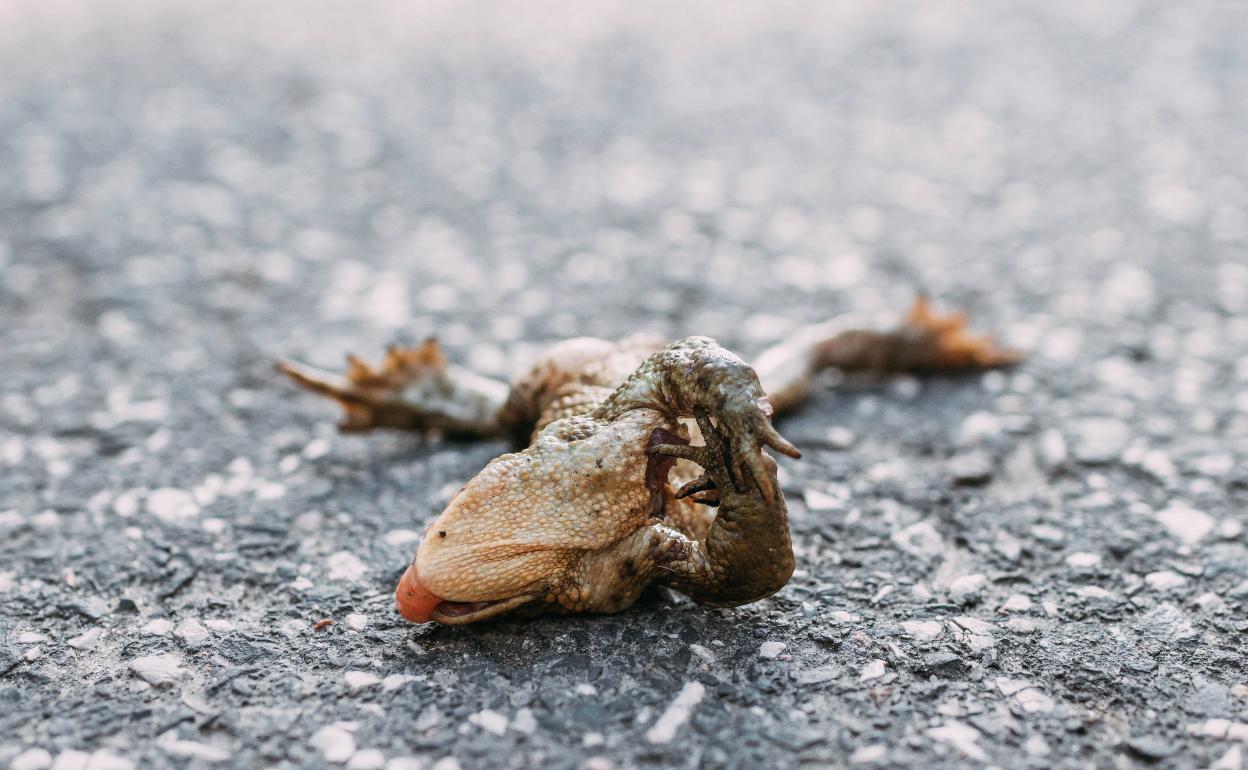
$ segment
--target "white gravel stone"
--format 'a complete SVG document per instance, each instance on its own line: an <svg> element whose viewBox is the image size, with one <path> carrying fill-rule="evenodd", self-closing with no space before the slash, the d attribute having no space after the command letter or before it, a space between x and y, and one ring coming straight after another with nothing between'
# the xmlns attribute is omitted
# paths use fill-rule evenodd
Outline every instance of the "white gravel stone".
<svg viewBox="0 0 1248 770"><path fill-rule="evenodd" d="M319 729L311 736L310 745L318 751L327 762L336 763L344 763L355 753L356 749L354 736L346 730L336 725L328 725Z"/></svg>
<svg viewBox="0 0 1248 770"><path fill-rule="evenodd" d="M1226 603L1219 595L1213 592L1205 592L1191 601L1193 605L1203 610L1214 612L1220 612L1226 608Z"/></svg>
<svg viewBox="0 0 1248 770"><path fill-rule="evenodd" d="M367 573L367 566L355 555L347 551L338 551L327 558L327 574L330 579L351 582L359 582Z"/></svg>
<svg viewBox="0 0 1248 770"><path fill-rule="evenodd" d="M421 537L421 533L414 530L406 529L395 529L386 533L383 538L384 542L392 546L399 547L418 542Z"/></svg>
<svg viewBox="0 0 1248 770"><path fill-rule="evenodd" d="M364 630L368 624L368 616L360 613L352 613L347 615L344 621L345 625L351 630L358 632Z"/></svg>
<svg viewBox="0 0 1248 770"><path fill-rule="evenodd" d="M1200 541L1212 531L1216 523L1211 516L1182 502L1174 502L1156 514L1158 521L1175 537L1184 543L1191 545Z"/></svg>
<svg viewBox="0 0 1248 770"><path fill-rule="evenodd" d="M940 726L928 729L927 734L931 737L949 744L960 753L974 760L983 762L987 760L986 754L977 743L979 733L972 727L964 723L955 721L948 721Z"/></svg>
<svg viewBox="0 0 1248 770"><path fill-rule="evenodd" d="M852 448L856 440L855 434L849 429L843 426L833 426L826 431L825 440L830 448L838 450L846 450Z"/></svg>
<svg viewBox="0 0 1248 770"><path fill-rule="evenodd" d="M1030 611L1033 607L1033 603L1031 599L1025 595L1021 594L1012 594L1001 607L999 611L1006 612L1025 612Z"/></svg>
<svg viewBox="0 0 1248 770"><path fill-rule="evenodd" d="M705 687L700 682L692 681L684 684L674 700L646 733L646 740L652 744L669 744L675 737L679 729L688 721L693 711L705 696Z"/></svg>
<svg viewBox="0 0 1248 770"><path fill-rule="evenodd" d="M224 762L230 759L233 755L230 751L224 748L200 742L171 738L158 741L159 745L169 754L176 756L198 759L208 763Z"/></svg>
<svg viewBox="0 0 1248 770"><path fill-rule="evenodd" d="M1034 619L1026 617L1012 617L1005 622L1005 627L1013 633L1028 634L1038 631L1038 624Z"/></svg>
<svg viewBox="0 0 1248 770"><path fill-rule="evenodd" d="M998 677L994 679L994 684L1001 693L1006 696L1010 696L1034 686L1030 681L1005 677Z"/></svg>
<svg viewBox="0 0 1248 770"><path fill-rule="evenodd" d="M1046 756L1051 753L1051 749L1047 742L1039 735L1031 735L1024 744L1024 749L1030 756Z"/></svg>
<svg viewBox="0 0 1248 770"><path fill-rule="evenodd" d="M449 756L441 759L434 763L430 770L462 770L461 765L455 757Z"/></svg>
<svg viewBox="0 0 1248 770"><path fill-rule="evenodd" d="M1154 590L1159 591L1169 591L1187 584L1187 579L1183 576L1173 571L1165 570L1150 573L1146 575L1144 579L1148 586Z"/></svg>
<svg viewBox="0 0 1248 770"><path fill-rule="evenodd" d="M228 620L222 619L210 619L203 622L210 629L219 633L228 633L234 631L236 627L234 623Z"/></svg>
<svg viewBox="0 0 1248 770"><path fill-rule="evenodd" d="M1081 586L1073 590L1073 594L1086 599L1116 601L1120 599L1119 595L1099 586Z"/></svg>
<svg viewBox="0 0 1248 770"><path fill-rule="evenodd" d="M898 548L907 553L915 556L934 557L938 556L945 551L945 542L931 522L924 520L911 525L899 531L894 532L891 536L892 541Z"/></svg>
<svg viewBox="0 0 1248 770"><path fill-rule="evenodd" d="M535 716L530 708L525 707L518 710L512 719L510 725L511 729L526 735L531 735L536 732L538 725Z"/></svg>
<svg viewBox="0 0 1248 770"><path fill-rule="evenodd" d="M1226 540L1234 540L1239 538L1244 532L1244 525L1238 521L1233 519L1226 519L1219 523L1216 532L1219 537Z"/></svg>
<svg viewBox="0 0 1248 770"><path fill-rule="evenodd" d="M138 657L130 662L129 668L142 679L155 687L167 687L171 686L184 677L186 673L180 664L180 660L177 656L169 654L162 654Z"/></svg>
<svg viewBox="0 0 1248 770"><path fill-rule="evenodd" d="M96 646L103 635L103 630L99 628L92 628L82 634L67 641L68 646L81 651L90 651Z"/></svg>
<svg viewBox="0 0 1248 770"><path fill-rule="evenodd" d="M73 750L59 752L52 765L52 770L86 770L91 757L89 753Z"/></svg>
<svg viewBox="0 0 1248 770"><path fill-rule="evenodd" d="M308 630L308 624L303 621L291 618L283 621L278 625L277 630L289 639L300 635L304 633Z"/></svg>
<svg viewBox="0 0 1248 770"><path fill-rule="evenodd" d="M17 643L22 645L41 644L51 641L47 635L36 632L28 631L20 634L17 639Z"/></svg>
<svg viewBox="0 0 1248 770"><path fill-rule="evenodd" d="M912 620L902 622L901 626L909 635L923 642L930 641L940 636L944 628L943 624L939 621L932 620L926 621Z"/></svg>
<svg viewBox="0 0 1248 770"><path fill-rule="evenodd" d="M154 490L147 495L146 506L149 513L168 523L183 523L197 516L200 509L193 496L188 490L168 487Z"/></svg>
<svg viewBox="0 0 1248 770"><path fill-rule="evenodd" d="M1131 430L1127 424L1119 420L1111 418L1094 417L1081 419L1072 423L1071 428L1073 435L1073 454L1076 459L1087 464L1100 464L1112 462L1118 458L1126 447L1131 438Z"/></svg>
<svg viewBox="0 0 1248 770"><path fill-rule="evenodd" d="M777 641L766 641L761 644L759 650L759 657L766 659L775 659L783 652L787 645L783 642Z"/></svg>
<svg viewBox="0 0 1248 770"><path fill-rule="evenodd" d="M384 677L381 681L382 689L387 692L399 689L409 682L416 681L416 677L410 675L400 674L394 674Z"/></svg>
<svg viewBox="0 0 1248 770"><path fill-rule="evenodd" d="M467 721L495 735L501 736L506 732L508 725L508 720L506 716L490 709L486 709L469 716Z"/></svg>
<svg viewBox="0 0 1248 770"><path fill-rule="evenodd" d="M347 770L379 770L384 767L386 762L384 754L380 750L374 749L361 749L352 755L346 766Z"/></svg>
<svg viewBox="0 0 1248 770"><path fill-rule="evenodd" d="M849 759L851 764L872 764L880 762L886 758L888 753L887 746L879 744L860 747L854 750Z"/></svg>
<svg viewBox="0 0 1248 770"><path fill-rule="evenodd" d="M1046 524L1038 524L1031 528L1030 533L1033 537L1046 543L1059 544L1064 542L1066 538L1065 532L1061 528Z"/></svg>
<svg viewBox="0 0 1248 770"><path fill-rule="evenodd" d="M1226 753L1211 766L1209 770L1241 770L1244 766L1242 748L1238 745L1233 745L1228 749Z"/></svg>
<svg viewBox="0 0 1248 770"><path fill-rule="evenodd" d="M10 761L9 770L43 770L52 764L52 758L49 752L42 748L31 748L17 755Z"/></svg>
<svg viewBox="0 0 1248 770"><path fill-rule="evenodd" d="M957 442L963 446L981 443L985 440L997 437L1003 432L1002 422L999 416L985 411L977 411L966 417L961 424L958 431Z"/></svg>
<svg viewBox="0 0 1248 770"><path fill-rule="evenodd" d="M344 680L349 690L354 692L380 684L382 680L373 673L364 671L353 670L344 672Z"/></svg>
<svg viewBox="0 0 1248 770"><path fill-rule="evenodd" d="M803 491L803 498L806 506L809 510L816 511L838 510L844 507L844 499L838 496L832 495L816 489L811 488Z"/></svg>
<svg viewBox="0 0 1248 770"><path fill-rule="evenodd" d="M860 671L859 681L864 682L871 681L883 677L886 671L886 665L884 660L880 659L873 659Z"/></svg>
<svg viewBox="0 0 1248 770"><path fill-rule="evenodd" d="M717 658L710 649L702 645L696 643L692 643L688 646L691 652L706 664L714 664Z"/></svg>
<svg viewBox="0 0 1248 770"><path fill-rule="evenodd" d="M148 635L161 636L169 635L173 628L173 624L170 620L161 618L162 619L155 619L149 622L142 627L141 632Z"/></svg>
<svg viewBox="0 0 1248 770"><path fill-rule="evenodd" d="M109 752L102 750L92 752L87 763L87 770L133 770L135 766L133 761L127 758L115 755Z"/></svg>
<svg viewBox="0 0 1248 770"><path fill-rule="evenodd" d="M1051 713L1056 707L1055 700L1037 688L1032 687L1023 690L1015 695L1015 699L1026 713Z"/></svg>
<svg viewBox="0 0 1248 770"><path fill-rule="evenodd" d="M1067 459L1068 455L1066 441L1060 431L1053 429L1048 429L1041 433L1037 440L1037 444L1040 460L1047 468L1053 468L1062 465Z"/></svg>
<svg viewBox="0 0 1248 770"><path fill-rule="evenodd" d="M174 635L186 642L189 645L195 646L207 642L210 637L210 633L206 627L195 618L186 618L179 623L173 630Z"/></svg>
<svg viewBox="0 0 1248 770"><path fill-rule="evenodd" d="M393 757L386 762L383 770L423 770L425 764L419 757Z"/></svg>
<svg viewBox="0 0 1248 770"><path fill-rule="evenodd" d="M1077 552L1069 555L1065 560L1067 565L1076 568L1090 568L1100 565L1102 559L1100 555L1092 552Z"/></svg>
<svg viewBox="0 0 1248 770"><path fill-rule="evenodd" d="M991 623L970 617L961 616L954 618L954 630L956 638L974 652L982 651L995 645L995 626Z"/></svg>
<svg viewBox="0 0 1248 770"><path fill-rule="evenodd" d="M971 574L959 577L951 582L948 589L949 596L954 602L962 603L970 601L978 597L987 584L987 577L982 574Z"/></svg>

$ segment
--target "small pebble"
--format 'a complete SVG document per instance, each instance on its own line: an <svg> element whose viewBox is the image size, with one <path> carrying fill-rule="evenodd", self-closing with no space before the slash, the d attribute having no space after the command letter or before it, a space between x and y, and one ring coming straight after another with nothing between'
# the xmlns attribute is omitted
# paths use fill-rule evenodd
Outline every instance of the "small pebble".
<svg viewBox="0 0 1248 770"><path fill-rule="evenodd" d="M958 577L950 583L948 591L950 597L954 602L962 604L968 603L978 599L987 583L987 577L982 574L971 574Z"/></svg>
<svg viewBox="0 0 1248 770"><path fill-rule="evenodd" d="M1031 599L1025 595L1021 594L1012 594L1000 608L1000 612L1025 612L1030 611L1033 607L1033 603Z"/></svg>
<svg viewBox="0 0 1248 770"><path fill-rule="evenodd" d="M1169 757L1179 749L1174 744L1160 737L1144 735L1127 738L1126 745L1132 752L1150 760L1160 760Z"/></svg>
<svg viewBox="0 0 1248 770"><path fill-rule="evenodd" d="M148 635L162 636L167 635L173 630L173 624L170 620L161 618L162 619L155 619L149 622L142 627L141 632Z"/></svg>
<svg viewBox="0 0 1248 770"><path fill-rule="evenodd" d="M1157 591L1168 591L1182 586L1187 583L1187 579L1173 571L1166 570L1154 572L1147 574L1144 579L1150 588Z"/></svg>
<svg viewBox="0 0 1248 770"><path fill-rule="evenodd" d="M775 659L783 652L786 647L786 643L778 641L766 641L761 644L759 650L759 657L766 659Z"/></svg>
<svg viewBox="0 0 1248 770"><path fill-rule="evenodd" d="M92 628L80 635L70 639L67 643L70 647L83 651L89 651L93 649L99 641L103 634L103 630L98 628Z"/></svg>
<svg viewBox="0 0 1248 770"><path fill-rule="evenodd" d="M1130 427L1122 421L1109 418L1084 418L1071 425L1073 447L1072 452L1075 459L1084 464L1105 464L1117 460L1127 445L1131 437Z"/></svg>
<svg viewBox="0 0 1248 770"><path fill-rule="evenodd" d="M383 681L377 676L370 672L353 670L344 672L344 680L349 690L354 692L380 684Z"/></svg>
<svg viewBox="0 0 1248 770"><path fill-rule="evenodd" d="M859 682L866 682L883 677L886 671L886 663L881 659L874 659L861 670L859 678Z"/></svg>
<svg viewBox="0 0 1248 770"><path fill-rule="evenodd" d="M173 630L174 635L180 638L190 646L197 646L206 642L210 637L210 633L206 627L194 618L187 618L180 622Z"/></svg>
<svg viewBox="0 0 1248 770"><path fill-rule="evenodd" d="M138 657L130 662L129 667L134 673L154 687L170 687L185 676L186 672L180 665L180 661L176 656L168 654Z"/></svg>
<svg viewBox="0 0 1248 770"><path fill-rule="evenodd" d="M467 721L495 735L501 736L506 732L508 725L508 720L506 716L490 709L486 709L469 716Z"/></svg>
<svg viewBox="0 0 1248 770"><path fill-rule="evenodd" d="M940 636L944 628L941 622L932 620L928 621L911 620L902 622L901 625L906 632L911 636L922 642L931 641Z"/></svg>
<svg viewBox="0 0 1248 770"><path fill-rule="evenodd" d="M1155 514L1158 520L1169 532L1173 536L1182 542L1190 545L1199 542L1214 529L1216 522L1211 516L1182 502L1176 502Z"/></svg>
<svg viewBox="0 0 1248 770"><path fill-rule="evenodd" d="M888 748L884 745L876 744L869 746L859 747L850 755L849 762L852 764L872 764L880 762L886 758L888 753Z"/></svg>
<svg viewBox="0 0 1248 770"><path fill-rule="evenodd" d="M328 725L317 730L310 738L310 745L319 752L327 762L336 763L344 763L356 752L356 746L354 736L346 730L336 725Z"/></svg>
<svg viewBox="0 0 1248 770"><path fill-rule="evenodd" d="M955 482L965 485L978 485L986 483L993 477L993 460L986 452L976 451L955 456L946 463L948 472Z"/></svg>
<svg viewBox="0 0 1248 770"><path fill-rule="evenodd" d="M374 749L362 749L355 752L348 761L346 766L348 770L379 770L384 767L386 762L384 754L380 750Z"/></svg>
<svg viewBox="0 0 1248 770"><path fill-rule="evenodd" d="M535 717L531 709L525 707L518 710L512 719L510 725L511 729L526 735L531 735L536 732L538 725Z"/></svg>
<svg viewBox="0 0 1248 770"><path fill-rule="evenodd" d="M9 770L43 770L52 764L52 758L49 752L42 748L31 748L15 756L9 763Z"/></svg>

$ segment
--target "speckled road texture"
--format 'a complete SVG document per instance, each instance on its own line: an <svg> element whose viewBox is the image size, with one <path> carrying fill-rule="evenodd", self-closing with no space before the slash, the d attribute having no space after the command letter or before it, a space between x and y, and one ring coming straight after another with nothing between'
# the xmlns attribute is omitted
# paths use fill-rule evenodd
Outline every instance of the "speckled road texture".
<svg viewBox="0 0 1248 770"><path fill-rule="evenodd" d="M171 767L352 768L908 767L1244 767L1248 750L1248 21L1240 2L834 3L764 7L533 4L385 5L14 2L0 7L0 765L14 770ZM1032 355L1018 371L960 378L824 381L818 397L779 427L805 454L779 463L792 514L799 570L778 596L743 608L713 611L659 592L620 616L550 618L455 629L405 625L393 611L393 588L425 523L504 445L336 435L333 409L278 379L272 363L284 354L335 367L349 349L375 360L386 343L437 334L455 359L489 375L521 371L543 345L570 335L707 334L748 357L798 326L847 312L893 321L920 287Z"/></svg>

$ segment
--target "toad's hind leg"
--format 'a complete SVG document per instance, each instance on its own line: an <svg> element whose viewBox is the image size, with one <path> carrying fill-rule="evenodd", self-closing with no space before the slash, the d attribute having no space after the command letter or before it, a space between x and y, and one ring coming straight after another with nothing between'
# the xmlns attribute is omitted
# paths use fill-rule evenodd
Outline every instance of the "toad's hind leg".
<svg viewBox="0 0 1248 770"><path fill-rule="evenodd" d="M805 398L814 374L822 369L835 368L852 371L905 372L946 372L1012 366L1024 358L1020 352L998 346L990 335L970 332L966 326L968 317L962 312L939 315L933 311L928 300L921 295L896 329L889 331L875 331L833 322L804 329L785 342L766 351L756 359L755 368L774 408L779 412L792 409Z"/></svg>
<svg viewBox="0 0 1248 770"><path fill-rule="evenodd" d="M507 397L508 386L448 363L438 343L430 338L415 348L391 347L380 367L374 368L353 356L348 356L348 370L343 375L292 362L281 362L277 367L301 387L336 400L344 409L345 417L338 427L345 432L360 432L377 428L436 429L451 435L484 437L503 435L499 412Z"/></svg>

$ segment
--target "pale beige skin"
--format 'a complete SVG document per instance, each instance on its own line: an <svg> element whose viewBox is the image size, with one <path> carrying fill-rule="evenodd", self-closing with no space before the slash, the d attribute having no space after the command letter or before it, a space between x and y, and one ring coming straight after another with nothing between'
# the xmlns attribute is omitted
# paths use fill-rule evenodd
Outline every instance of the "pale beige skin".
<svg viewBox="0 0 1248 770"><path fill-rule="evenodd" d="M279 368L304 387L336 399L347 410L342 430L361 431L382 427L437 430L460 436L511 436L527 441L527 448L495 459L465 485L428 529L395 594L400 613L414 622L469 623L509 612L617 612L630 606L650 583L664 583L708 606L734 606L764 598L783 587L795 567L785 504L767 447L797 458L799 452L771 426L771 413L794 408L806 395L813 373L823 368L890 371L951 370L1011 365L1019 355L996 347L988 337L967 334L963 315L936 317L921 299L896 331L877 332L829 324L809 328L759 356L754 369L707 337L689 337L666 346L656 339L631 338L615 343L581 337L554 345L527 374L508 386L450 365L432 339L416 349L392 349L379 372L352 358L345 378L290 363Z"/></svg>

